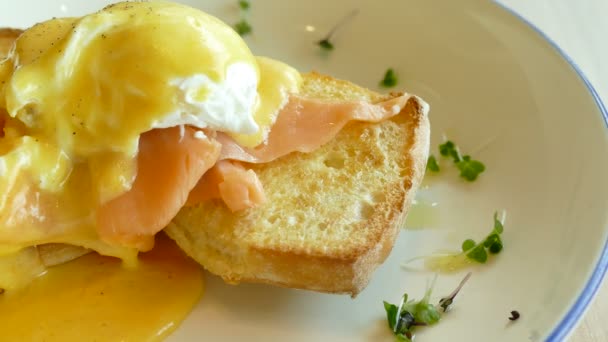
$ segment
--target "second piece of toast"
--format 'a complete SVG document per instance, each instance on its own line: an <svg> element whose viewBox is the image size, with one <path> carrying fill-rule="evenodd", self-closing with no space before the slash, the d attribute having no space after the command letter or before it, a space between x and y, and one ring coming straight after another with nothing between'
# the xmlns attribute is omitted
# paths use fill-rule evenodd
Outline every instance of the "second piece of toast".
<svg viewBox="0 0 608 342"><path fill-rule="evenodd" d="M245 165L257 173L267 195L267 202L260 207L233 213L219 200L214 200L192 207L184 207L165 231L178 245L205 268L230 283L255 282L333 293L346 293L355 296L367 285L373 272L387 257L402 226L411 202L424 174L428 155L430 131L426 104L417 97L412 97L400 113L391 119L378 123L351 122L331 141L312 153L293 153L269 163ZM401 94L382 95L346 82L315 73L303 74L304 81L300 95L331 101L366 101L374 103L395 97Z"/></svg>

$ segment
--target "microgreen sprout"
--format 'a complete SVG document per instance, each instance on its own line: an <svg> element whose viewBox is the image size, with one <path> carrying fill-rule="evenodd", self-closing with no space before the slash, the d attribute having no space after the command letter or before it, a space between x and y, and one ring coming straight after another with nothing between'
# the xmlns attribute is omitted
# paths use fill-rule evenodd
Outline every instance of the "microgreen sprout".
<svg viewBox="0 0 608 342"><path fill-rule="evenodd" d="M466 180L471 182L477 179L480 174L485 171L485 165L479 161L473 159L468 155L462 155L458 147L451 141L447 140L442 144L439 145L439 151L442 156L451 158L456 166L460 172L460 176Z"/></svg>
<svg viewBox="0 0 608 342"><path fill-rule="evenodd" d="M388 325L398 341L404 341L411 342L413 338L415 328L422 326L430 326L439 322L441 318L441 314L436 306L430 303L432 291L437 277L436 276L426 290L423 298L419 301L413 300L408 300L407 292L404 294L399 305L392 304L385 301L383 302L387 317ZM449 295L441 299L438 305L443 308L445 313L448 306L452 304L454 299L471 275L469 272L455 290Z"/></svg>
<svg viewBox="0 0 608 342"><path fill-rule="evenodd" d="M403 295L399 306L384 301L384 305L387 315L387 319L389 327L398 339L402 341L411 341L414 327L419 326L424 326L436 324L440 319L440 315L436 307L430 303L430 299L436 276L430 286L428 286L424 296L421 301L412 300L408 300L407 292Z"/></svg>
<svg viewBox="0 0 608 342"><path fill-rule="evenodd" d="M384 77L380 82L380 86L387 88L390 88L396 86L398 82L397 76L394 70L395 69L389 68L385 73Z"/></svg>
<svg viewBox="0 0 608 342"><path fill-rule="evenodd" d="M237 2L241 10L245 11L249 9L250 7L250 2L245 0L241 0Z"/></svg>
<svg viewBox="0 0 608 342"><path fill-rule="evenodd" d="M318 43L318 45L322 48L326 50L333 50L334 48L333 42L332 44L329 39L325 38L327 39L320 40Z"/></svg>
<svg viewBox="0 0 608 342"><path fill-rule="evenodd" d="M344 17L336 24L331 29L324 38L316 42L317 45L320 46L323 50L330 51L334 49L334 45L331 41L337 31L344 25L354 18L358 14L359 10L355 9L348 14Z"/></svg>
<svg viewBox="0 0 608 342"><path fill-rule="evenodd" d="M427 169L434 172L439 172L440 170L439 164L438 163L434 155L431 154L428 159L427 162Z"/></svg>
<svg viewBox="0 0 608 342"><path fill-rule="evenodd" d="M402 264L402 268L409 270L417 271L419 269L408 265L419 260L424 260L425 268L436 271L444 271L449 272L468 267L474 262L485 264L491 255L500 253L503 249L503 241L501 235L504 230L504 224L507 213L503 211L501 217L496 213L493 214L494 224L492 231L482 240L479 243L472 239L467 239L462 242L459 252L438 252L430 255L413 257L407 260Z"/></svg>
<svg viewBox="0 0 608 342"><path fill-rule="evenodd" d="M488 258L488 252L491 254L497 254L501 252L503 248L503 244L501 236L504 230L504 222L506 214L504 212L501 219L498 218L498 213L494 212L494 226L492 231L482 242L478 243L471 239L468 239L463 242L461 248L463 253L471 260L481 263L485 263Z"/></svg>
<svg viewBox="0 0 608 342"><path fill-rule="evenodd" d="M234 27L238 34L242 36L244 36L252 32L252 28L246 19L242 19L242 20L237 23L236 23Z"/></svg>
<svg viewBox="0 0 608 342"><path fill-rule="evenodd" d="M439 304L443 310L444 314L453 303L454 299L468 280L472 274L472 272L468 272L464 278L461 281L456 289L446 297L440 299Z"/></svg>
<svg viewBox="0 0 608 342"><path fill-rule="evenodd" d="M242 0L237 2L240 9L241 15L241 20L234 25L235 30L240 36L244 36L252 32L252 27L248 21L247 18L248 13L251 6L249 1Z"/></svg>

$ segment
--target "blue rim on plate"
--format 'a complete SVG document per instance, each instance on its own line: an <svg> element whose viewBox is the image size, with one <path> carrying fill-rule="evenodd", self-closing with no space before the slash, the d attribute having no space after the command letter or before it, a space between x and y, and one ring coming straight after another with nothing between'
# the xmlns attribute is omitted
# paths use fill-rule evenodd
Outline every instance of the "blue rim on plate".
<svg viewBox="0 0 608 342"><path fill-rule="evenodd" d="M547 341L561 341L565 339L585 312L588 306L597 292L608 269L608 241L606 241L597 264L589 280L573 305L547 338ZM517 18L542 37L560 56L566 60L585 85L592 96L601 113L607 128L608 128L608 112L597 92L582 71L577 65L556 43L537 27L525 18L511 9L502 4L495 1L497 5Z"/></svg>

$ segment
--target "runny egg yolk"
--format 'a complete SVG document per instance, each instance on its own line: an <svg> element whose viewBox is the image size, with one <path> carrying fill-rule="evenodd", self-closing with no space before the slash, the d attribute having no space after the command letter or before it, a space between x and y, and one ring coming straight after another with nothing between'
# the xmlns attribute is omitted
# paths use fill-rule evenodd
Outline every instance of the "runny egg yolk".
<svg viewBox="0 0 608 342"><path fill-rule="evenodd" d="M297 92L301 80L298 72L286 65L267 58L253 56L244 42L231 28L212 16L186 6L165 2L127 2L109 6L99 12L79 18L59 18L35 25L19 37L9 57L0 63L0 126L3 130L0 145L0 255L11 254L29 246L47 243L65 243L82 246L134 263L137 251L151 247L147 244L126 246L101 240L97 234L95 214L102 205L130 190L138 174L137 155L141 135L151 130L186 125L228 133L243 146L253 147L262 143L289 94Z"/></svg>
<svg viewBox="0 0 608 342"><path fill-rule="evenodd" d="M124 268L118 259L105 257L92 253L68 263L53 267L20 290L7 292L0 296L0 312L5 313L0 320L2 340L9 341L150 341L160 341L176 329L200 298L203 290L203 278L198 264L184 255L167 237L161 237L152 251L142 254L138 268L131 269Z"/></svg>

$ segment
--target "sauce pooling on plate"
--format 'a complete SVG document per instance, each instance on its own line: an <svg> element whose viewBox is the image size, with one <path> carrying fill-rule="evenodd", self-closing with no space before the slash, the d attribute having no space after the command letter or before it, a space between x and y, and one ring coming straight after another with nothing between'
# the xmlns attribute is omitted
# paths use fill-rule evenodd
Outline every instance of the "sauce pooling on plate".
<svg viewBox="0 0 608 342"><path fill-rule="evenodd" d="M158 238L152 251L141 254L137 268L125 268L119 259L101 256L96 253L90 253L73 261L51 268L22 290L7 291L0 296L0 310L3 314L0 323L2 341L78 341L90 336L99 341L160 341L174 331L199 300L203 290L203 277L200 267L180 251L172 241L163 236Z"/></svg>

